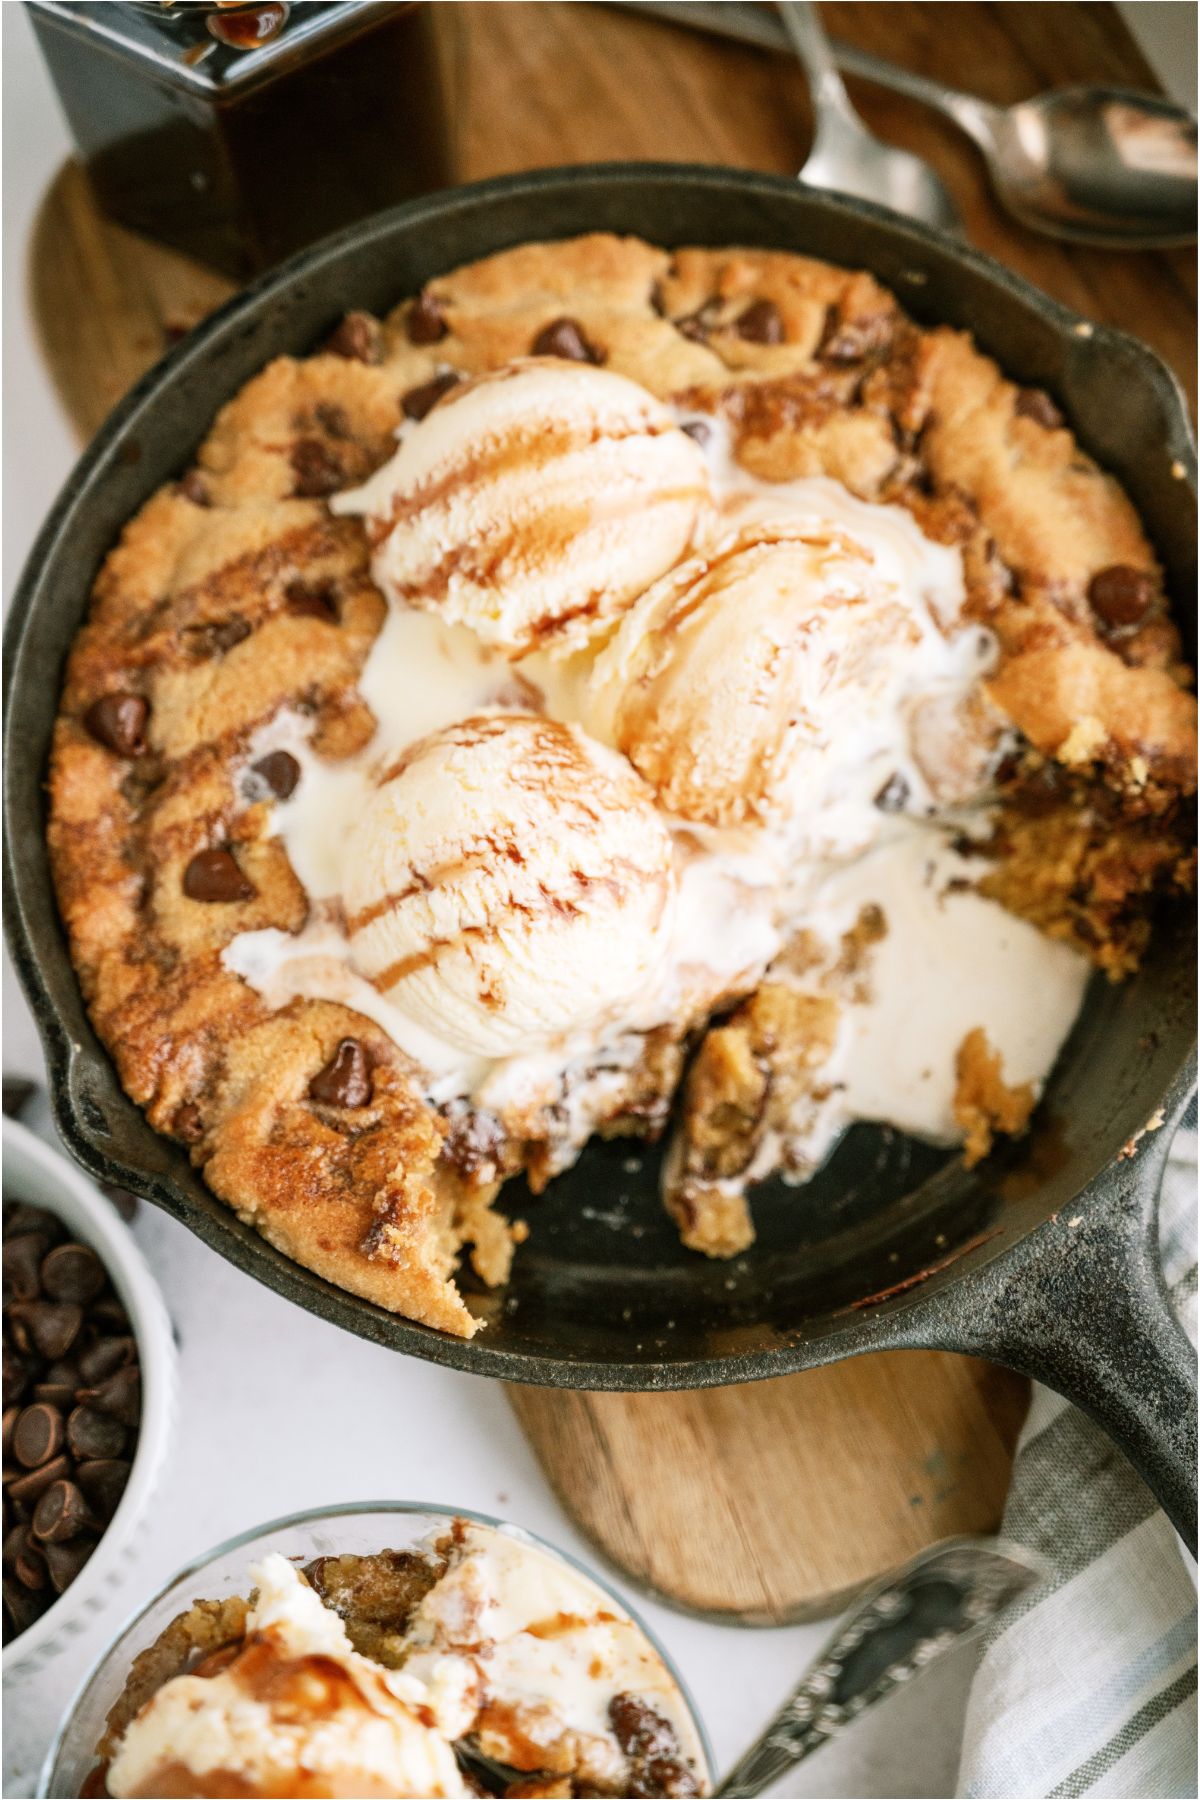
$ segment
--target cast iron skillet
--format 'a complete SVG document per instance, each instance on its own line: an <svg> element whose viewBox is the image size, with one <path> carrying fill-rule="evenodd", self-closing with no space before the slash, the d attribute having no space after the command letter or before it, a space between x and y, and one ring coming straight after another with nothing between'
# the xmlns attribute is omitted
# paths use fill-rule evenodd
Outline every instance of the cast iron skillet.
<svg viewBox="0 0 1200 1800"><path fill-rule="evenodd" d="M1181 399L1170 375L1148 351L1119 333L1088 327L992 261L873 207L814 194L789 181L716 169L621 165L529 174L449 192L386 213L301 254L242 294L176 348L120 405L79 463L37 542L9 620L6 795L9 942L44 1036L56 1119L70 1150L96 1177L125 1184L167 1209L233 1263L324 1318L387 1346L481 1374L556 1386L646 1390L724 1384L787 1373L867 1350L927 1346L974 1352L1047 1380L1104 1423L1194 1542L1196 1505L1193 1358L1161 1292L1155 1249L1155 1201L1169 1136L1193 1083L1194 941L1189 917L1166 920L1145 968L1122 988L1096 983L1050 1088L1039 1130L969 1174L952 1157L879 1128L856 1126L808 1188L768 1185L755 1196L759 1242L731 1265L683 1252L656 1199L657 1153L631 1158L630 1143L596 1146L539 1201L509 1194L533 1225L507 1290L472 1297L488 1328L469 1344L397 1318L330 1286L277 1253L206 1190L182 1151L149 1128L90 1029L56 912L47 863L42 784L62 663L102 556L145 497L189 462L216 409L275 353L308 350L350 306L382 310L435 274L520 241L612 228L668 245L693 242L783 247L874 271L920 319L969 327L1012 375L1053 392L1089 450L1124 480L1149 527L1181 610L1195 597L1192 451Z"/></svg>

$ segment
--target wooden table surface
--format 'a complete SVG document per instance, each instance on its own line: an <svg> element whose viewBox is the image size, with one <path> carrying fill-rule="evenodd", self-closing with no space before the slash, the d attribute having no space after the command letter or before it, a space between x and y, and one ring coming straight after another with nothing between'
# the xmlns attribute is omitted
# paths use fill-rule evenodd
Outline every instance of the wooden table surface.
<svg viewBox="0 0 1200 1800"><path fill-rule="evenodd" d="M961 1358L906 1352L714 1394L588 1396L513 1389L513 1403L549 1478L584 1531L632 1578L685 1606L764 1623L830 1607L841 1593L942 1534L995 1527L1026 1392L1016 1379ZM717 39L602 3L443 5L438 16L453 90L460 180L575 161L646 159L719 163L789 174L801 166L810 136L806 84L790 57ZM68 164L49 191L32 241L31 286L43 349L81 439L90 436L116 399L170 343L233 290L226 280L103 219L79 168ZM1141 334L1195 392L1195 275L1192 251L1117 254L1055 243L1019 228L993 200L978 153L950 123L912 103L852 80L854 99L877 134L923 155L940 171L961 208L970 240L1086 316ZM834 35L999 103L1016 101L1052 85L1086 81L1156 85L1113 8L1103 4L852 4L831 0L822 15Z"/></svg>

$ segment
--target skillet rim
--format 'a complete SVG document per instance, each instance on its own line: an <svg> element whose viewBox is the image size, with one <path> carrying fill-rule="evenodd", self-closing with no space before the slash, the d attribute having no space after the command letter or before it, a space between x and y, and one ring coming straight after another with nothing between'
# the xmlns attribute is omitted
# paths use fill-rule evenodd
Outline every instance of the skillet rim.
<svg viewBox="0 0 1200 1800"><path fill-rule="evenodd" d="M87 1119L86 1067L113 1065L104 1047L73 1043L53 999L54 982L42 965L55 959L34 948L25 906L39 882L16 864L11 835L5 835L6 936L46 1051L51 1100L57 1125L73 1155L95 1176L130 1188L161 1206L234 1265L311 1312L375 1342L447 1366L516 1382L583 1389L656 1391L723 1385L780 1375L874 1349L918 1346L942 1335L937 1303L943 1291L968 1289L971 1275L1012 1254L1046 1223L1043 1219L962 1255L951 1271L933 1271L923 1284L837 1326L759 1351L663 1361L586 1360L489 1348L487 1331L472 1340L458 1339L374 1307L285 1258L257 1235L239 1236L231 1211L208 1212L173 1183L163 1165L179 1152L155 1133L129 1096L121 1096L161 1150L159 1162L138 1167L108 1155L102 1144L108 1133ZM931 250L983 279L1038 316L1061 337L1086 336L1091 346L1126 365L1167 421L1166 445L1195 495L1195 455L1181 387L1173 373L1149 348L1123 330L1088 322L989 256L867 202L800 189L788 178L706 165L655 162L585 164L502 176L421 198L359 222L303 250L232 297L142 377L121 401L83 452L39 532L13 598L5 633L5 748L10 748L11 693L20 681L30 622L48 601L46 576L69 551L71 517L111 466L134 425L186 369L203 369L231 328L270 298L300 288L306 275L402 227L431 226L486 203L604 184L610 192L662 181L732 194L799 197L817 211L873 222L898 243ZM1172 1066L1161 1097L1164 1113L1177 1116L1195 1079L1194 1045ZM1079 1205L1100 1205L1116 1169L1112 1162L1097 1170L1075 1199ZM54 948L61 976L79 986L60 927ZM20 751L5 757L5 815L9 815L13 763ZM1159 1157L1139 1158L1150 1181Z"/></svg>

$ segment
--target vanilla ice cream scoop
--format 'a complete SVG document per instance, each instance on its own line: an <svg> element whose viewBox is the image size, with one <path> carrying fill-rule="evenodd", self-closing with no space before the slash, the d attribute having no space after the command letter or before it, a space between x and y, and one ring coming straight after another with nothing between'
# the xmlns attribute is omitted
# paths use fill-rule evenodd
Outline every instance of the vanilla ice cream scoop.
<svg viewBox="0 0 1200 1800"><path fill-rule="evenodd" d="M436 1694L415 1676L387 1671L354 1651L342 1623L283 1556L272 1553L252 1572L259 1588L241 1646L210 1673L181 1674L158 1688L127 1728L107 1770L107 1791L117 1800L143 1796L262 1795L436 1797L468 1794L437 1711Z"/></svg>
<svg viewBox="0 0 1200 1800"><path fill-rule="evenodd" d="M843 850L862 825L851 820L891 776L902 770L909 790L922 786L909 741L909 707L914 694L963 691L979 678L984 636L972 630L964 646L942 630L930 601L947 607L947 574L962 573L957 552L924 544L929 569L909 574L864 517L858 529L799 510L747 517L721 539L662 579L628 614L597 660L582 713L591 730L626 754L668 811L691 821L727 827L821 818ZM861 505L863 515L896 510ZM919 564L923 540L912 548Z"/></svg>
<svg viewBox="0 0 1200 1800"><path fill-rule="evenodd" d="M484 644L515 658L537 647L568 653L589 641L685 553L711 502L705 456L663 405L640 385L603 369L559 359L534 359L513 364L451 390L420 424L406 428L396 454L359 490L341 497L336 509L367 515L374 540L373 575L393 602L436 611L447 621L467 624Z"/></svg>
<svg viewBox="0 0 1200 1800"><path fill-rule="evenodd" d="M546 1049L624 1017L652 985L667 949L675 886L670 837L645 785L624 760L573 727L531 714L480 714L427 737L378 774L377 784L346 843L344 901L354 963L397 1010L440 1039L475 1057L499 1057Z"/></svg>

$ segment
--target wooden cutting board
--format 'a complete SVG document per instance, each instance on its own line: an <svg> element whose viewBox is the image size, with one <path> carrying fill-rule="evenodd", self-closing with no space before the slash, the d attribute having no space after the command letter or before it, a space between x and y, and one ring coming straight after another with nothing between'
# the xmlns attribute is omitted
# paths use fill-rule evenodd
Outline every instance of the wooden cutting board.
<svg viewBox="0 0 1200 1800"><path fill-rule="evenodd" d="M865 1357L808 1374L724 1390L640 1396L509 1389L515 1411L556 1493L590 1539L630 1579L682 1608L749 1623L775 1623L832 1610L849 1591L943 1534L993 1529L999 1518L1028 1387L1011 1375L962 1357L916 1352ZM809 130L805 84L789 60L598 4L443 5L439 11L457 121L457 166L461 180L563 162L653 158L714 162L791 174L803 159ZM47 193L31 243L30 291L43 350L66 409L86 441L124 390L180 336L233 291L226 279L104 220L80 168L68 163ZM1156 85L1113 8L1102 4L825 4L822 14L835 35L1001 104L1077 80ZM881 90L850 84L871 128L934 162L961 206L970 239L1089 317L1123 326L1149 340L1195 394L1195 268L1190 250L1123 256L1052 243L1021 230L993 203L978 155L947 122Z"/></svg>

